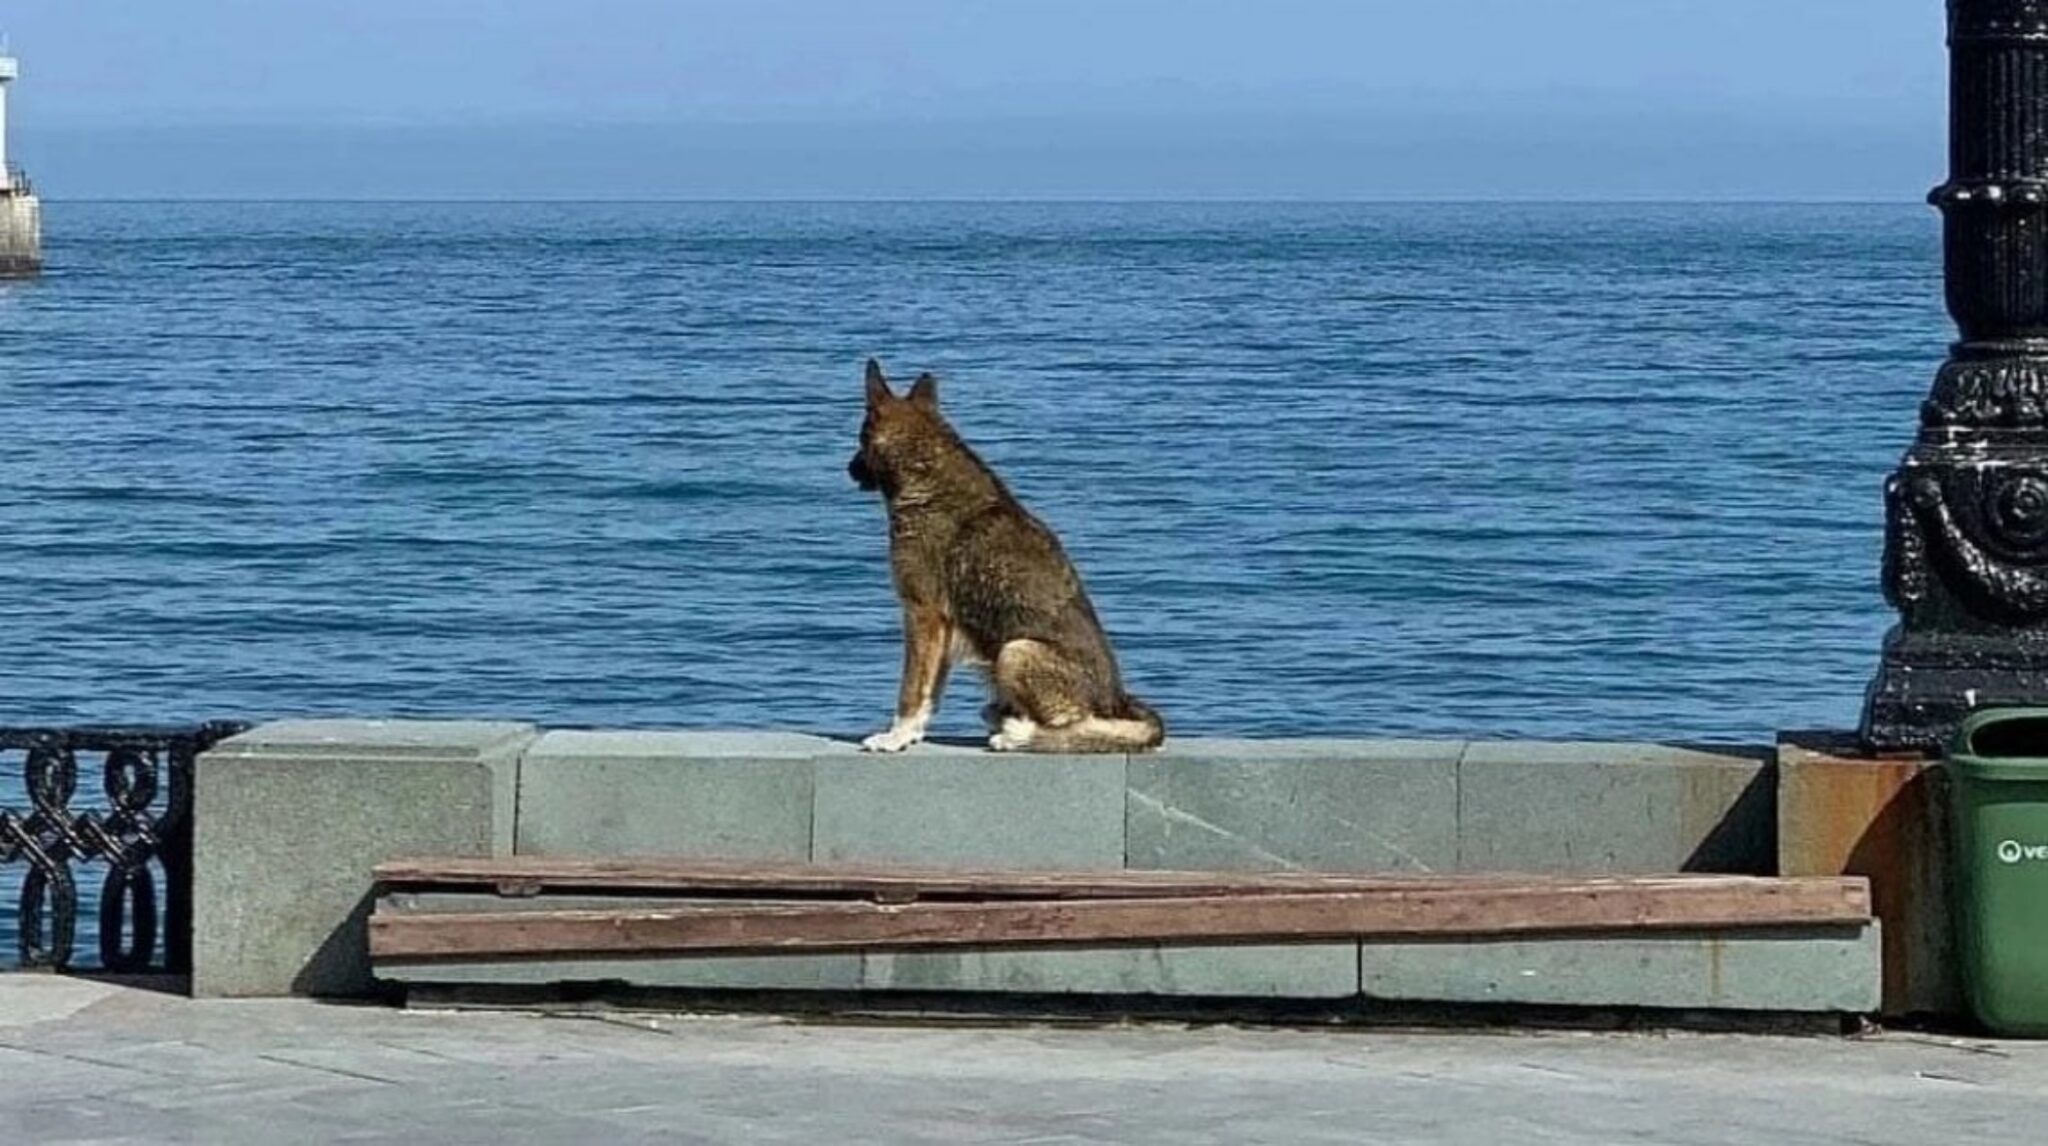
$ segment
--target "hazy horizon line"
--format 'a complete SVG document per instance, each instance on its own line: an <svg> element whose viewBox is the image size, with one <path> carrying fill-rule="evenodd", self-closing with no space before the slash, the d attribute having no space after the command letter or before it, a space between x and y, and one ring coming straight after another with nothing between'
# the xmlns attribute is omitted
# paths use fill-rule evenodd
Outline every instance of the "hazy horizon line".
<svg viewBox="0 0 2048 1146"><path fill-rule="evenodd" d="M1922 197L1886 198L1863 196L1731 197L1720 198L1527 196L1365 196L1361 197L1287 196L941 196L935 197L774 195L746 197L692 196L661 197L523 196L235 196L231 195L145 196L97 195L53 196L38 192L44 204L168 204L183 203L242 204L593 205L1033 205L1452 206L1477 205L1572 206L1866 206L1870 207L1927 206Z"/></svg>

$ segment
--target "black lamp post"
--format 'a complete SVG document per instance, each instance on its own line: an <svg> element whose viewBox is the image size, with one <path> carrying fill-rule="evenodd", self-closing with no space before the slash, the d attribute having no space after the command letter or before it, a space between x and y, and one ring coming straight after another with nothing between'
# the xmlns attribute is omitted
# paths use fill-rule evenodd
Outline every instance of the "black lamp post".
<svg viewBox="0 0 2048 1146"><path fill-rule="evenodd" d="M1869 689L1861 733L1868 747L1883 751L1936 748L1968 710L1987 704L2048 703L2048 0L1949 0L1950 98L1950 176L1929 198L1943 213L1947 307L1961 334L1922 407L1919 436L1886 486L1887 521L1882 585L1901 618L1884 642L1880 668Z"/></svg>

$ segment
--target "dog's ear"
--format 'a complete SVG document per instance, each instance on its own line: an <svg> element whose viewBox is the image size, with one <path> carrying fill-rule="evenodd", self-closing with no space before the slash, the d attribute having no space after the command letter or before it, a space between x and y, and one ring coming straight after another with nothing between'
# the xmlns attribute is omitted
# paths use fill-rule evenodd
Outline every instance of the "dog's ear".
<svg viewBox="0 0 2048 1146"><path fill-rule="evenodd" d="M893 399L894 395L889 388L881 366L877 360L870 358L866 364L865 379L866 399L869 407L875 407Z"/></svg>
<svg viewBox="0 0 2048 1146"><path fill-rule="evenodd" d="M938 404L938 382L933 374L926 372L918 376L908 393L908 400L928 410L936 411Z"/></svg>

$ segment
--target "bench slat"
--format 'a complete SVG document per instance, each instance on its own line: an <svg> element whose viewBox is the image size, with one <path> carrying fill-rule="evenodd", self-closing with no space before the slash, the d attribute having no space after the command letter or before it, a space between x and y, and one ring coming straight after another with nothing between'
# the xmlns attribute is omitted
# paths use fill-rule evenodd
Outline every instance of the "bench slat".
<svg viewBox="0 0 2048 1146"><path fill-rule="evenodd" d="M496 891L530 895L548 892L622 892L749 896L791 899L869 898L887 902L926 900L1193 898L1309 893L1544 887L1592 891L1621 888L1636 890L1724 888L1738 892L1784 881L1732 875L1576 876L1355 874L1316 872L1201 872L1132 870L1104 872L988 871L916 867L746 863L666 859L572 859L545 857L403 859L377 865L374 879L387 888ZM1866 916L1869 909L1867 883L1857 878L1835 879L1843 896L1859 897Z"/></svg>
<svg viewBox="0 0 2048 1146"><path fill-rule="evenodd" d="M373 959L412 960L782 951L803 951L1130 942L1428 938L1863 925L1870 919L1867 883L1843 878L1761 879L1734 877L1507 881L1444 877L1369 890L987 902L700 904L660 909L375 914L370 921L370 949Z"/></svg>

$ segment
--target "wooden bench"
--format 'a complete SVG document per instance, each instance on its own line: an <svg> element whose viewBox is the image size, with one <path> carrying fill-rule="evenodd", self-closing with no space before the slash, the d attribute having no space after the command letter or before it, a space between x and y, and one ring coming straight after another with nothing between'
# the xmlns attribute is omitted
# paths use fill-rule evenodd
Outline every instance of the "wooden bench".
<svg viewBox="0 0 2048 1146"><path fill-rule="evenodd" d="M369 925L370 955L376 963L865 951L1147 943L1229 943L1580 936L1685 931L1738 932L1864 926L1872 919L1868 883L1859 877L1768 878L1710 875L1615 877L1476 875L1439 876L1125 871L1099 873L941 870L900 867L746 864L659 860L514 859L411 858L378 866L379 899Z"/></svg>

